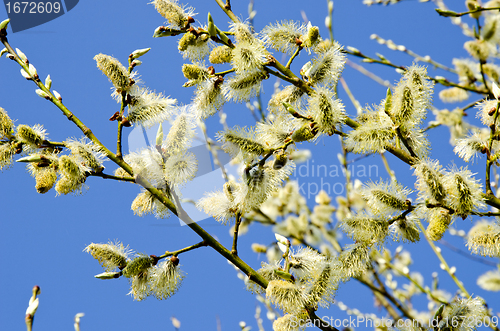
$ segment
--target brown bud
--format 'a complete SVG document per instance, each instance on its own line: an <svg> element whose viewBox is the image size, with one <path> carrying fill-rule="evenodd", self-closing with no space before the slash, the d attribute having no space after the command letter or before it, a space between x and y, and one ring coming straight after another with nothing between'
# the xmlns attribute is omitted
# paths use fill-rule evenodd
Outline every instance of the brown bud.
<svg viewBox="0 0 500 331"><path fill-rule="evenodd" d="M494 115L496 111L496 107L492 107L488 112L489 117L490 116L493 116Z"/></svg>
<svg viewBox="0 0 500 331"><path fill-rule="evenodd" d="M170 259L170 261L174 264L172 265L177 266L179 263L179 258L176 256L172 256Z"/></svg>
<svg viewBox="0 0 500 331"><path fill-rule="evenodd" d="M159 260L159 258L155 255L150 255L150 258L153 260L152 265L156 265Z"/></svg>
<svg viewBox="0 0 500 331"><path fill-rule="evenodd" d="M121 120L121 124L125 127L131 127L131 124L127 118L124 118Z"/></svg>
<svg viewBox="0 0 500 331"><path fill-rule="evenodd" d="M218 76L217 79L214 84L214 87L217 88L224 82L224 80L223 76Z"/></svg>
<svg viewBox="0 0 500 331"><path fill-rule="evenodd" d="M209 66L211 67L208 67L208 72L210 75L214 75L215 74L215 70L213 66Z"/></svg>
<svg viewBox="0 0 500 331"><path fill-rule="evenodd" d="M118 111L114 113L112 117L109 118L110 121L114 121L118 119L120 115Z"/></svg>

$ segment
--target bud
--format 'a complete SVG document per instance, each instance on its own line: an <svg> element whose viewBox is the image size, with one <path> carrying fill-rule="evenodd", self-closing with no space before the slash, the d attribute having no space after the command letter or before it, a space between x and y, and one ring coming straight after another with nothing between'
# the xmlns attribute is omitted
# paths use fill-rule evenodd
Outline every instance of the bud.
<svg viewBox="0 0 500 331"><path fill-rule="evenodd" d="M307 141L313 139L317 132L315 129L311 128L311 124L307 123L297 130L294 131L291 138L295 142L300 142Z"/></svg>
<svg viewBox="0 0 500 331"><path fill-rule="evenodd" d="M285 280L287 280L291 281L295 278L292 275L286 272L282 271L276 269L275 271L274 269L275 274L279 276L281 278Z"/></svg>
<svg viewBox="0 0 500 331"><path fill-rule="evenodd" d="M172 29L168 27L162 26L159 27L155 29L153 37L156 38L161 37L174 36L180 34L180 31Z"/></svg>
<svg viewBox="0 0 500 331"><path fill-rule="evenodd" d="M498 101L500 97L500 89L496 83L494 82L492 82L492 92L494 96Z"/></svg>
<svg viewBox="0 0 500 331"><path fill-rule="evenodd" d="M142 61L136 59L132 61L131 66L134 67L138 66L142 64Z"/></svg>
<svg viewBox="0 0 500 331"><path fill-rule="evenodd" d="M325 20L325 24L326 28L330 29L331 27L331 20L330 16L326 16Z"/></svg>
<svg viewBox="0 0 500 331"><path fill-rule="evenodd" d="M27 80L31 80L32 79L30 75L23 69L20 69L20 71L23 77L27 79Z"/></svg>
<svg viewBox="0 0 500 331"><path fill-rule="evenodd" d="M53 90L53 93L56 98L61 102L62 102L62 96L55 90Z"/></svg>
<svg viewBox="0 0 500 331"><path fill-rule="evenodd" d="M20 59L25 63L29 63L29 62L26 56L22 51L17 48L16 47L16 52Z"/></svg>
<svg viewBox="0 0 500 331"><path fill-rule="evenodd" d="M152 48L146 48L144 49L140 49L136 50L130 54L130 58L132 59L136 59L146 54Z"/></svg>
<svg viewBox="0 0 500 331"><path fill-rule="evenodd" d="M30 63L29 66L29 72L31 75L31 76L35 77L37 75L37 71L35 67Z"/></svg>
<svg viewBox="0 0 500 331"><path fill-rule="evenodd" d="M36 89L35 91L37 95L48 100L49 98L50 100L50 96L45 92L40 89Z"/></svg>
<svg viewBox="0 0 500 331"><path fill-rule="evenodd" d="M211 37L216 37L217 35L217 29L214 23L211 15L209 11L208 16L208 25L207 29L210 36Z"/></svg>
<svg viewBox="0 0 500 331"><path fill-rule="evenodd" d="M41 155L34 154L25 157L19 158L21 159L16 160L16 162L24 162L28 163L33 162L41 162L45 160L45 159L41 157Z"/></svg>
<svg viewBox="0 0 500 331"><path fill-rule="evenodd" d="M286 253L288 250L290 245L290 241L285 237L279 234L275 233L275 237L277 241L279 248L283 253Z"/></svg>
<svg viewBox="0 0 500 331"><path fill-rule="evenodd" d="M459 14L453 11L447 10L443 10L438 8L434 10L436 10L440 16L447 17L459 17Z"/></svg>
<svg viewBox="0 0 500 331"><path fill-rule="evenodd" d="M8 52L7 48L3 48L0 52L0 58L3 54L7 53L8 53Z"/></svg>
<svg viewBox="0 0 500 331"><path fill-rule="evenodd" d="M465 3L469 11L473 11L482 7L480 5L477 1L478 0L466 0L466 3ZM472 18L476 19L480 17L482 13L480 11L478 12L469 14Z"/></svg>
<svg viewBox="0 0 500 331"><path fill-rule="evenodd" d="M26 315L30 315L33 317L38 307L39 303L39 299L37 298L33 300L30 300L29 305L26 311Z"/></svg>
<svg viewBox="0 0 500 331"><path fill-rule="evenodd" d="M232 52L230 47L223 45L217 47L212 50L209 56L209 61L214 64L230 63L232 59Z"/></svg>
<svg viewBox="0 0 500 331"><path fill-rule="evenodd" d="M8 24L10 21L10 19L7 19L1 22L0 23L0 30L6 29L8 25Z"/></svg>
<svg viewBox="0 0 500 331"><path fill-rule="evenodd" d="M334 6L334 4L332 0L330 0L328 3L328 10L330 13L333 12Z"/></svg>
<svg viewBox="0 0 500 331"><path fill-rule="evenodd" d="M347 50L348 50L353 53L356 54L361 54L361 52L356 48L351 46L347 46Z"/></svg>
<svg viewBox="0 0 500 331"><path fill-rule="evenodd" d="M163 142L163 132L162 123L160 123L158 129L156 136L156 146L161 146Z"/></svg>
<svg viewBox="0 0 500 331"><path fill-rule="evenodd" d="M178 46L178 50L181 51L186 51L188 47L196 44L196 40L197 38L193 33L187 32L186 32L183 37L179 40Z"/></svg>
<svg viewBox="0 0 500 331"><path fill-rule="evenodd" d="M288 157L282 150L275 155L275 160L273 164L273 168L274 170L278 170L285 166L288 160Z"/></svg>
<svg viewBox="0 0 500 331"><path fill-rule="evenodd" d="M229 39L220 29L216 27L217 33L218 34L220 39L226 44L231 45L232 43Z"/></svg>
<svg viewBox="0 0 500 331"><path fill-rule="evenodd" d="M122 272L104 272L100 274L93 276L96 278L105 280L106 279L110 279L119 278L121 273Z"/></svg>
<svg viewBox="0 0 500 331"><path fill-rule="evenodd" d="M45 137L45 132L42 127L37 125L32 127L25 125L19 125L16 129L17 133L16 134L17 139L22 142L32 146L33 147L37 147L41 146Z"/></svg>
<svg viewBox="0 0 500 331"><path fill-rule="evenodd" d="M52 82L50 75L47 75L46 80L45 78L45 82L44 84L46 88L50 90Z"/></svg>

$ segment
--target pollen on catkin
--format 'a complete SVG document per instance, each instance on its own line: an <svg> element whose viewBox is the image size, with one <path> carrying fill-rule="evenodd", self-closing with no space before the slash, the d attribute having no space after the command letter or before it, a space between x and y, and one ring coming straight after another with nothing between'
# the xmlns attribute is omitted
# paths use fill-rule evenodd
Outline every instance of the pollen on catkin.
<svg viewBox="0 0 500 331"><path fill-rule="evenodd" d="M427 212L427 217L429 221L429 224L426 230L426 234L429 239L433 241L437 241L441 239L448 228L452 220L452 216L450 215L449 211L443 208L433 208Z"/></svg>
<svg viewBox="0 0 500 331"><path fill-rule="evenodd" d="M336 98L335 92L333 90L323 87L318 87L315 94L309 98L308 103L307 115L311 116L312 118L318 126L318 130L323 133L331 135L335 132L335 127L344 122L346 117L344 107L340 100Z"/></svg>
<svg viewBox="0 0 500 331"><path fill-rule="evenodd" d="M271 24L266 26L261 32L261 34L266 45L271 48L286 54L292 55L296 50L298 48L297 41L300 41L301 36L306 33L306 26L300 23L292 21L281 21L281 23Z"/></svg>
<svg viewBox="0 0 500 331"><path fill-rule="evenodd" d="M65 141L66 147L70 149L72 153L85 167L94 171L99 172L103 170L103 166L102 164L105 157L100 148L87 140L86 138L82 138L80 141L73 139L69 139Z"/></svg>
<svg viewBox="0 0 500 331"><path fill-rule="evenodd" d="M131 80L131 76L126 68L115 58L111 56L100 53L95 56L94 59L97 63L97 67L105 74L116 89L116 90L120 92L124 91L128 91L133 84Z"/></svg>
<svg viewBox="0 0 500 331"><path fill-rule="evenodd" d="M174 106L178 100L174 99L171 99L162 95L161 93L157 94L146 89L141 89L139 94L135 96L133 102L129 108L127 118L132 124L140 124L147 128L170 118L174 112Z"/></svg>
<svg viewBox="0 0 500 331"><path fill-rule="evenodd" d="M255 42L240 42L232 49L231 62L232 67L239 73L258 71L262 70L263 65L267 62L268 52L262 44Z"/></svg>
<svg viewBox="0 0 500 331"><path fill-rule="evenodd" d="M261 89L261 84L263 80L269 77L267 73L263 71L255 71L251 72L246 72L239 74L233 76L225 80L222 86L222 92L227 101L232 100L236 102L248 101L251 98L258 95Z"/></svg>
<svg viewBox="0 0 500 331"><path fill-rule="evenodd" d="M179 51L183 54L183 58L187 58L193 61L200 60L204 59L210 52L209 42L210 40L208 34L202 34L194 35L193 33L187 32L179 41L178 47Z"/></svg>
<svg viewBox="0 0 500 331"><path fill-rule="evenodd" d="M268 148L272 149L276 149L284 145L286 140L290 137L294 123L288 119L290 118L282 115L278 115L273 119L267 119L266 122L257 122L255 131L260 143Z"/></svg>
<svg viewBox="0 0 500 331"><path fill-rule="evenodd" d="M237 154L243 153L244 158L251 158L262 155L266 154L266 149L261 143L257 142L255 132L251 129L243 128L236 126L235 127L226 131L218 133L218 140L223 143L222 148L233 157L239 156Z"/></svg>
<svg viewBox="0 0 500 331"><path fill-rule="evenodd" d="M280 280L274 280L270 281L266 290L266 298L272 303L278 307L286 312L291 313L297 312L301 310L307 302L307 296L298 285L288 281Z"/></svg>
<svg viewBox="0 0 500 331"><path fill-rule="evenodd" d="M177 0L155 0L151 2L155 7L159 14L163 16L170 24L174 28L182 29L186 28L189 23L189 17L195 16L193 7L186 7L179 4Z"/></svg>
<svg viewBox="0 0 500 331"><path fill-rule="evenodd" d="M476 223L470 230L467 236L467 242L466 244L469 250L474 254L483 255L481 256L500 257L500 227L498 223L490 221L482 220Z"/></svg>
<svg viewBox="0 0 500 331"><path fill-rule="evenodd" d="M307 76L309 83L314 85L319 84L332 85L336 84L343 70L345 63L345 56L342 52L339 44L335 42L333 46L326 51L322 53L317 54L317 57L313 59L310 67L303 73L306 78Z"/></svg>
<svg viewBox="0 0 500 331"><path fill-rule="evenodd" d="M40 169L35 175L36 184L35 187L38 193L43 194L48 192L54 185L57 179L57 174L54 168L50 166Z"/></svg>
<svg viewBox="0 0 500 331"><path fill-rule="evenodd" d="M153 259L149 256L141 254L135 258L131 261L127 263L125 268L122 271L123 276L129 278L140 275L140 274L153 266Z"/></svg>
<svg viewBox="0 0 500 331"><path fill-rule="evenodd" d="M116 243L110 242L107 244L98 244L92 243L85 248L84 251L91 254L102 266L106 271L112 271L116 268L124 268L130 260L129 256L131 252L128 247L117 241Z"/></svg>
<svg viewBox="0 0 500 331"><path fill-rule="evenodd" d="M362 124L354 130L350 131L344 139L347 148L354 153L379 152L391 144L396 135L393 129L393 124L388 115L383 112L383 105L377 106L377 110L367 109L366 113L361 114L358 118Z"/></svg>
<svg viewBox="0 0 500 331"><path fill-rule="evenodd" d="M15 153L16 149L14 145L15 144L9 143L0 144L0 170L6 169L7 168L11 165L13 160L13 156Z"/></svg>
<svg viewBox="0 0 500 331"><path fill-rule="evenodd" d="M420 241L420 232L419 228L415 222L419 222L419 219L409 216L407 216L395 222L390 225L389 229L393 236L394 241L412 242L412 243Z"/></svg>
<svg viewBox="0 0 500 331"><path fill-rule="evenodd" d="M190 181L194 178L197 172L198 168L198 163L196 157L193 153L189 152L185 152L172 155L167 159L165 163L164 168L165 179L173 185L177 186L181 186Z"/></svg>
<svg viewBox="0 0 500 331"><path fill-rule="evenodd" d="M148 191L144 191L139 193L133 201L131 207L135 215L142 217L149 214L153 214L157 218L167 218L170 214L170 210Z"/></svg>
<svg viewBox="0 0 500 331"><path fill-rule="evenodd" d="M196 207L212 217L218 222L225 225L235 214L236 209L232 201L227 196L224 192L218 191L216 192L206 192L202 198L196 203Z"/></svg>
<svg viewBox="0 0 500 331"><path fill-rule="evenodd" d="M363 212L361 212L354 216L343 219L341 225L343 231L347 233L347 235L357 242L369 244L374 243L379 243L383 242L389 233L388 228L389 225L386 219L370 216Z"/></svg>
<svg viewBox="0 0 500 331"><path fill-rule="evenodd" d="M42 125L37 124L32 127L25 125L18 125L16 128L16 138L20 141L24 143L28 148L35 149L39 148L42 144L46 137L45 128L44 130Z"/></svg>
<svg viewBox="0 0 500 331"><path fill-rule="evenodd" d="M378 182L370 182L364 185L364 187L361 191L363 198L367 201L367 205L371 212L377 215L386 215L394 212L408 209L408 206L406 202L408 196L412 191L406 188L405 188L398 183L393 181L389 182L385 182L382 180Z"/></svg>
<svg viewBox="0 0 500 331"><path fill-rule="evenodd" d="M333 266L334 270L339 274L341 281L348 281L350 278L358 276L367 270L367 266L370 260L370 246L360 243L347 246L345 250L341 253L335 262Z"/></svg>
<svg viewBox="0 0 500 331"><path fill-rule="evenodd" d="M221 46L215 47L210 53L209 58L209 62L213 64L217 64L230 63L232 59L232 51L230 47L223 45Z"/></svg>
<svg viewBox="0 0 500 331"><path fill-rule="evenodd" d="M7 113L4 109L0 107L0 138L6 137L7 136L13 134L14 125L12 120L10 118Z"/></svg>
<svg viewBox="0 0 500 331"><path fill-rule="evenodd" d="M181 111L177 116L173 122L169 132L162 146L165 150L165 152L171 155L177 153L181 153L185 151L191 146L192 140L195 135L196 122L192 114L186 111Z"/></svg>
<svg viewBox="0 0 500 331"><path fill-rule="evenodd" d="M447 198L447 202L450 207L453 208L456 214L465 217L471 212L485 207L482 185L479 181L473 177L474 173L465 168L458 169L455 165L448 171L443 180L444 186L448 193Z"/></svg>
<svg viewBox="0 0 500 331"><path fill-rule="evenodd" d="M168 298L177 292L180 287L185 276L178 266L178 257L173 257L175 258L168 259L162 262L154 268L151 275L150 284L151 291L154 296L158 299L162 300Z"/></svg>
<svg viewBox="0 0 500 331"><path fill-rule="evenodd" d="M225 102L221 87L221 79L213 77L208 79L199 85L195 93L195 96L193 100L195 109L196 109L198 118L205 119L215 114L219 110L220 110Z"/></svg>
<svg viewBox="0 0 500 331"><path fill-rule="evenodd" d="M468 136L462 139L458 139L454 148L454 152L461 158L466 162L473 161L475 157L478 153L482 153L486 151L488 147L487 141L484 140L480 132L470 132Z"/></svg>
<svg viewBox="0 0 500 331"><path fill-rule="evenodd" d="M443 183L443 177L444 175L441 171L441 167L438 161L424 160L414 166L415 170L414 175L417 175L416 187L422 195L418 197L424 200L429 198L436 202L442 202L446 196L446 192Z"/></svg>

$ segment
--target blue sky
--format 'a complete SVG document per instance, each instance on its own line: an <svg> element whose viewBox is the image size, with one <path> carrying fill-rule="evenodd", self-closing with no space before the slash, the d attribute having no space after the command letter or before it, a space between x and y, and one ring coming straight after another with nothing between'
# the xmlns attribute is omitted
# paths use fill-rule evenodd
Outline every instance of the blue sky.
<svg viewBox="0 0 500 331"><path fill-rule="evenodd" d="M126 330L141 329L174 330L169 317L174 316L180 320L182 331L201 327L215 331L219 322L222 330L235 330L242 319L257 330L254 317L257 300L250 294L224 259L207 247L180 256L180 263L187 276L179 292L167 301L157 301L153 297L138 303L128 296L129 286L125 279L102 281L92 277L103 270L91 256L82 252L86 245L118 239L138 252L159 255L166 250L176 250L199 241L197 235L174 219L158 220L152 216L140 218L133 215L129 206L140 189L135 185L96 178L88 178L89 190L82 196L56 196L53 190L44 195L36 194L35 183L20 163L0 174L0 266L0 329L17 330L24 328L24 313L34 284L41 286L40 306L36 315L34 331L71 329L74 315L83 311L82 330L95 330L112 328ZM27 55L43 80L48 73L52 78L52 88L59 92L68 108L87 124L101 141L111 147L115 146L116 126L107 119L120 108L110 96L112 86L96 67L93 57L99 53L111 55L126 63L128 55L136 49L151 47L138 70L144 85L189 104L193 90L181 87L185 80L180 69L185 61L177 50L176 38L152 38L154 29L165 21L146 1L80 1L72 11L50 22L22 32L8 34L9 42ZM335 37L342 45L355 47L367 54L381 53L397 64L411 65L413 58L390 50L368 38L375 33L451 67L451 58L468 56L462 46L465 40L459 29L435 13L433 4L407 0L395 6L363 6L361 0L337 0L335 4L333 25ZM3 57L0 61L0 104L18 124L43 124L52 140L59 141L83 135L64 117L58 109L35 94L35 85L22 77L17 64ZM255 29L260 30L268 23L286 19L302 21L301 10L313 24L319 26L324 37L328 36L324 23L327 1L276 0L268 1L255 0ZM361 105L376 104L385 97L385 89L347 66L343 76ZM475 286L475 279L488 269L484 265L464 259L443 247L444 254L470 287L469 291L487 298L492 296ZM268 244L275 240L270 228L252 226L249 233L240 238L240 257L256 269L264 257L252 253L249 248L253 242ZM366 312L374 311L370 294L353 281L341 287L336 299ZM312 150L315 164L335 165L340 148L337 137L321 138L317 144L300 146ZM419 245L406 245L429 286L432 271L439 270L439 263L422 241ZM458 166L464 164L452 154L447 128L438 128L429 134L435 146L432 156L438 158L445 164L454 159ZM229 20L214 1L193 0L188 4L196 8L197 18L204 23L209 10L217 25L224 27ZM253 117L243 104L229 104L224 108L230 125L249 125ZM208 219L199 224L229 248L231 241L228 228ZM413 187L409 166L389 156L389 162L404 184ZM368 68L393 84L400 77L392 68L371 64ZM241 18L247 18L247 2L234 0L233 9ZM379 165L379 176L387 176L377 157L372 156L360 161L359 165ZM340 87L339 94L349 114L354 115L356 111ZM267 101L272 93L275 80L270 79L264 87L263 101ZM345 316L334 305L330 310L318 312L320 316ZM456 290L446 275L440 272L442 282L452 294ZM217 118L206 121L211 134L219 130ZM291 69L297 72L308 56L303 55ZM441 109L452 106L442 104L436 96L435 106ZM299 179L321 183L320 176ZM459 240L447 236L445 238L464 248ZM262 309L266 330L272 329ZM0 21L8 16L3 7L0 11ZM498 301L490 300L491 307L499 310ZM443 72L430 70L431 75L447 75ZM470 227L468 219L458 227ZM116 168L108 161L107 172ZM342 182L341 176L328 180ZM378 180L375 174L367 179Z"/></svg>

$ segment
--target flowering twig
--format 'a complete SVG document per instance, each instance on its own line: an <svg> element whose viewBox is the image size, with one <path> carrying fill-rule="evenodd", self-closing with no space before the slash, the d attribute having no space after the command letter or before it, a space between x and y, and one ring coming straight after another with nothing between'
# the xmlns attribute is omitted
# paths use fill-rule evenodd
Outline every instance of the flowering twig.
<svg viewBox="0 0 500 331"><path fill-rule="evenodd" d="M479 7L476 9L472 10L458 13L453 11L447 10L445 10L438 8L435 9L437 13L441 16L446 17L460 17L469 14L471 14L484 11L495 10L500 10L500 7L489 7L487 8L483 7Z"/></svg>
<svg viewBox="0 0 500 331"><path fill-rule="evenodd" d="M241 223L242 218L241 217L241 213L239 212L236 213L234 231L233 238L232 251L231 251L233 255L237 256L238 255L237 250L237 244L239 227Z"/></svg>
<svg viewBox="0 0 500 331"><path fill-rule="evenodd" d="M182 253L190 251L201 247L205 247L208 246L206 242L204 240L196 244L174 251L166 251L163 255L159 256L158 255L158 259L162 259L171 256L177 256Z"/></svg>

